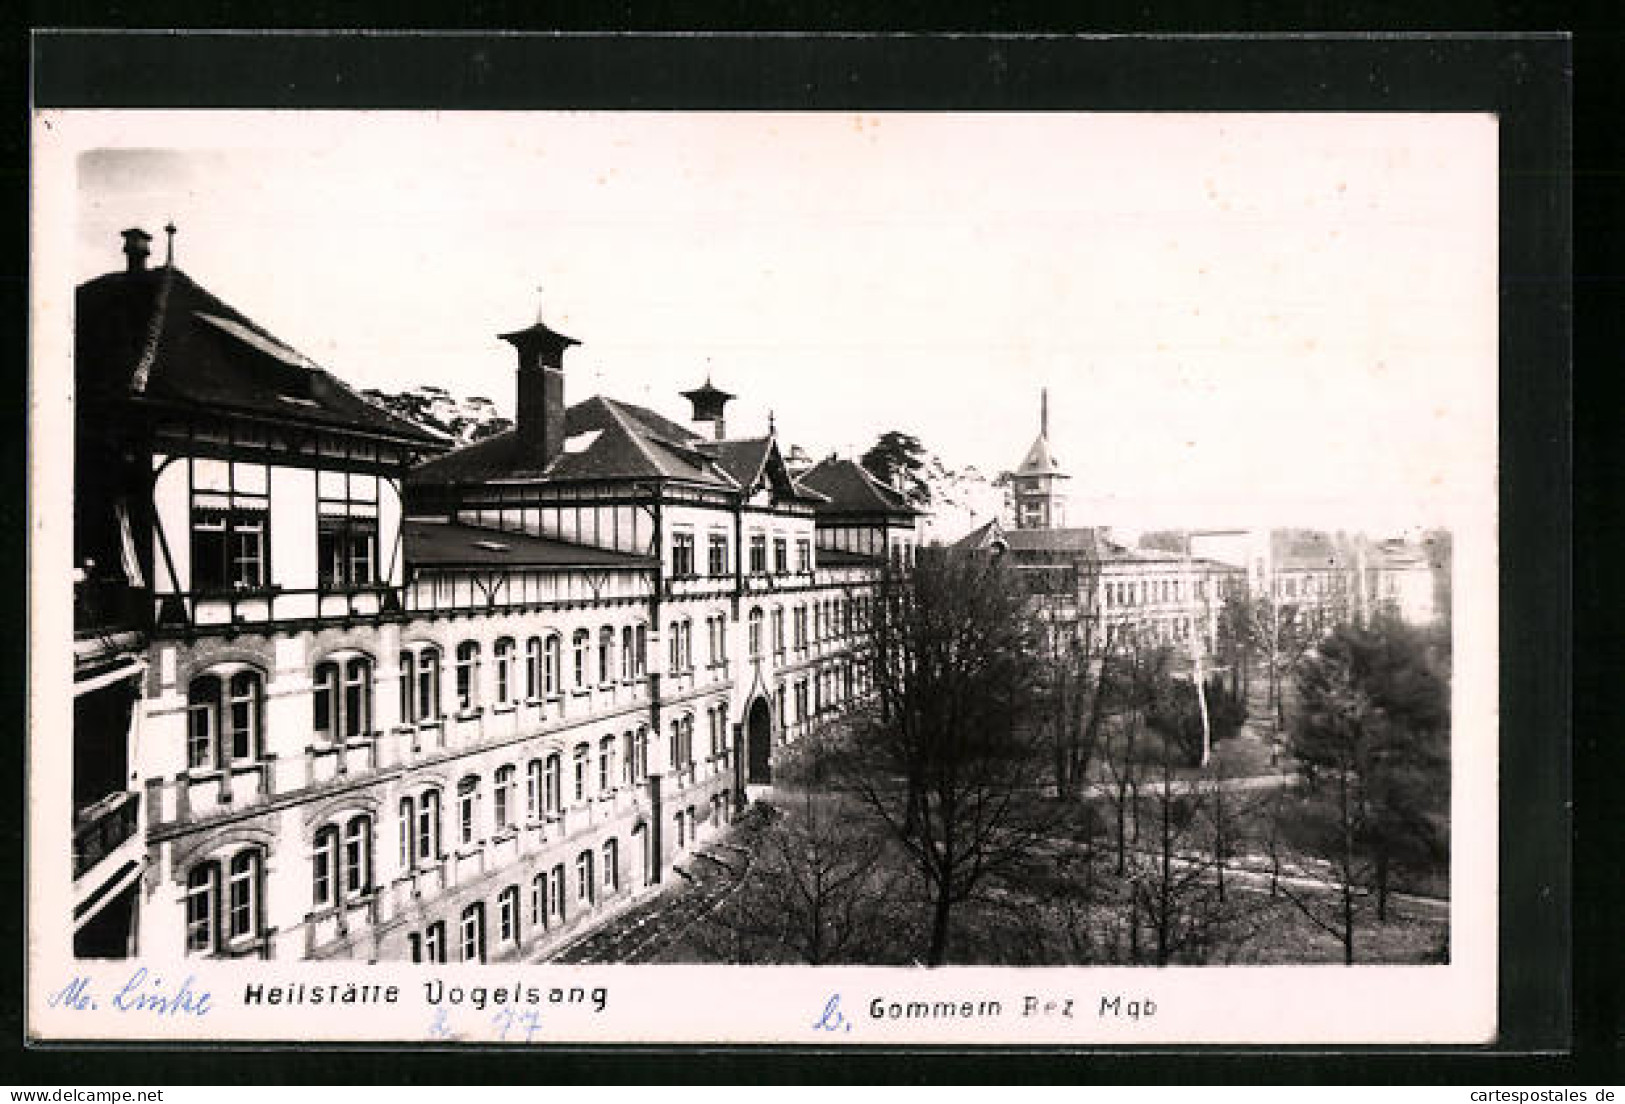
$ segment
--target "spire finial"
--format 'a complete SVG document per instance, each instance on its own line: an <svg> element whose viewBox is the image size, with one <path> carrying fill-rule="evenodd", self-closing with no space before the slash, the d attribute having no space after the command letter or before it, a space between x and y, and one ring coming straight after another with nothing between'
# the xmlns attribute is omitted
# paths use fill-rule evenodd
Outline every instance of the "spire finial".
<svg viewBox="0 0 1625 1104"><path fill-rule="evenodd" d="M172 266L174 258L174 242L177 229L172 219L163 227L166 234L166 267Z"/></svg>
<svg viewBox="0 0 1625 1104"><path fill-rule="evenodd" d="M1048 408L1047 387L1041 388L1041 435L1047 439L1048 435Z"/></svg>
<svg viewBox="0 0 1625 1104"><path fill-rule="evenodd" d="M535 288L538 299L538 303L536 321L539 325L543 323L543 309L542 300L543 286L539 284Z"/></svg>
<svg viewBox="0 0 1625 1104"><path fill-rule="evenodd" d="M771 408L768 413L768 426L770 435L776 434L775 413Z"/></svg>

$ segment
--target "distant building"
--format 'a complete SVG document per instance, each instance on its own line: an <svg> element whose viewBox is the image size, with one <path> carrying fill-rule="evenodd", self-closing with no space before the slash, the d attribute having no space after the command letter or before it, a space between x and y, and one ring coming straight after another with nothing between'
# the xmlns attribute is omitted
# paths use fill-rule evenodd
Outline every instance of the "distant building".
<svg viewBox="0 0 1625 1104"><path fill-rule="evenodd" d="M1041 395L1040 432L1021 462L1008 476L1016 530L1060 529L1066 524L1064 481L1070 478L1061 468L1054 456L1049 441L1047 389Z"/></svg>

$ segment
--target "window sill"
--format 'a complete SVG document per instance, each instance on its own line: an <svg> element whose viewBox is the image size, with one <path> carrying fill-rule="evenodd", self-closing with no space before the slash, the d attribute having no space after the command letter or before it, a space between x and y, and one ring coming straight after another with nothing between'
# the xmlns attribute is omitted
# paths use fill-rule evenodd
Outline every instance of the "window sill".
<svg viewBox="0 0 1625 1104"><path fill-rule="evenodd" d="M495 715L511 714L515 712L517 708L517 703L508 702L494 704L491 708L491 712Z"/></svg>
<svg viewBox="0 0 1625 1104"><path fill-rule="evenodd" d="M571 697L576 698L588 697L591 693L590 688L578 688L571 691Z"/></svg>
<svg viewBox="0 0 1625 1104"><path fill-rule="evenodd" d="M475 707L461 710L455 715L455 719L459 721L466 721L476 719L483 715L484 711L483 707Z"/></svg>

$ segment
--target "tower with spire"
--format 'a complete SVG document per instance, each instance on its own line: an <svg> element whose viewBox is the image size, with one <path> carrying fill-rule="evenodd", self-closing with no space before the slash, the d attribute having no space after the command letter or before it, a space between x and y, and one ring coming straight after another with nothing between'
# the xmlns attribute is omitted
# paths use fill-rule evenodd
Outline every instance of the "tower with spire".
<svg viewBox="0 0 1625 1104"><path fill-rule="evenodd" d="M1019 529L1046 529L1063 527L1065 523L1065 497L1061 481L1070 478L1057 463L1050 445L1047 388L1041 390L1040 431L1018 468L1010 474L1014 511L1014 526Z"/></svg>

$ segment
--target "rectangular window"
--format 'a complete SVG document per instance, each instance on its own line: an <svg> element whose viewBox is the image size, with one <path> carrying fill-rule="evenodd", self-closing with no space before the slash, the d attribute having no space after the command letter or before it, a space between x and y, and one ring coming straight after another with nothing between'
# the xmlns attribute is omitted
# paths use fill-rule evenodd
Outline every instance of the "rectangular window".
<svg viewBox="0 0 1625 1104"><path fill-rule="evenodd" d="M266 565L268 498L200 493L194 495L191 550L192 584L194 590L247 590L263 588L267 582Z"/></svg>
<svg viewBox="0 0 1625 1104"><path fill-rule="evenodd" d="M728 572L728 537L723 534L711 533L709 537L708 548L708 574L713 577L725 576Z"/></svg>
<svg viewBox="0 0 1625 1104"><path fill-rule="evenodd" d="M802 539L797 541L797 569L799 573L806 574L812 572L811 544L809 540Z"/></svg>
<svg viewBox="0 0 1625 1104"><path fill-rule="evenodd" d="M774 574L784 575L789 573L788 548L786 538L776 538L774 542Z"/></svg>
<svg viewBox="0 0 1625 1104"><path fill-rule="evenodd" d="M324 471L318 475L318 563L319 585L327 590L370 586L378 581L377 565L379 539L378 516L378 478L371 475Z"/></svg>
<svg viewBox="0 0 1625 1104"><path fill-rule="evenodd" d="M753 534L750 539L750 549L749 566L752 574L765 574L767 570L766 551L766 537L762 534Z"/></svg>
<svg viewBox="0 0 1625 1104"><path fill-rule="evenodd" d="M585 801L586 795L589 750L587 744L580 744L575 749L573 759L573 799L577 802Z"/></svg>
<svg viewBox="0 0 1625 1104"><path fill-rule="evenodd" d="M672 573L674 577L682 578L694 575L694 534L687 532L673 532Z"/></svg>
<svg viewBox="0 0 1625 1104"><path fill-rule="evenodd" d="M444 963L446 959L446 943L444 922L436 922L426 930L424 938L424 952L426 961L432 963Z"/></svg>

